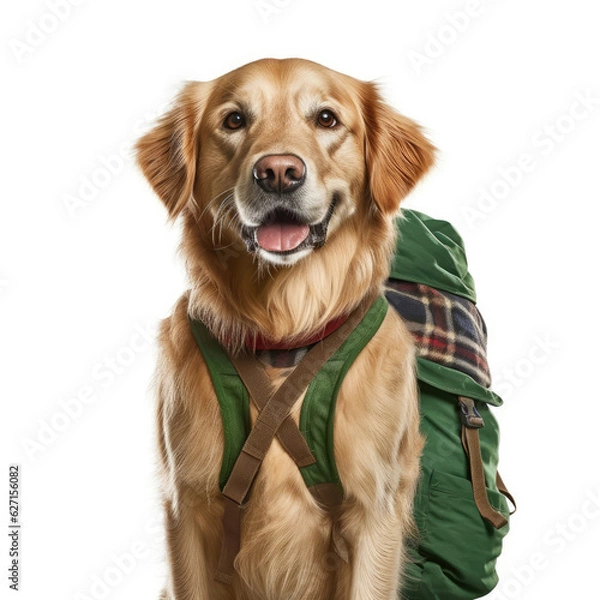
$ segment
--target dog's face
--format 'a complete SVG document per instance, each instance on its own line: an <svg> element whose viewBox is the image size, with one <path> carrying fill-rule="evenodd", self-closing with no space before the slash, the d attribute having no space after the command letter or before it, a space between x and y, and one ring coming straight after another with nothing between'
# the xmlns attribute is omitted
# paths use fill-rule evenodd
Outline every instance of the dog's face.
<svg viewBox="0 0 600 600"><path fill-rule="evenodd" d="M231 208L239 218L240 233L249 251L258 253L265 261L277 264L292 264L326 242L327 235L353 212L364 187L365 170L362 143L364 128L359 106L348 81L322 68L300 64L290 68L252 68L228 77L214 90L207 105L201 134L206 143L200 146L200 171L196 192L201 198L205 182L212 182L208 200L232 193ZM213 206L216 215L219 206Z"/></svg>
<svg viewBox="0 0 600 600"><path fill-rule="evenodd" d="M290 266L320 248L357 212L364 216L373 210L389 217L396 212L400 201L432 162L433 150L416 125L382 103L375 87L305 60L267 60L254 62L209 83L189 82L170 111L138 144L138 160L148 179L174 218L184 210L198 218L210 216L212 230L220 235L217 245L239 245L268 264Z"/></svg>

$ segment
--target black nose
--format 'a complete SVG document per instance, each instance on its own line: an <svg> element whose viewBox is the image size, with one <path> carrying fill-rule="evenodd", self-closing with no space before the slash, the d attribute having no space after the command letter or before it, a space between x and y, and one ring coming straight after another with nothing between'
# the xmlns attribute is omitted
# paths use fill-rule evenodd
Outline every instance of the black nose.
<svg viewBox="0 0 600 600"><path fill-rule="evenodd" d="M264 156L257 161L253 168L253 177L260 187L267 192L288 193L293 191L301 186L304 182L306 174L306 167L303 161L298 157L294 155L285 155L268 155Z"/></svg>

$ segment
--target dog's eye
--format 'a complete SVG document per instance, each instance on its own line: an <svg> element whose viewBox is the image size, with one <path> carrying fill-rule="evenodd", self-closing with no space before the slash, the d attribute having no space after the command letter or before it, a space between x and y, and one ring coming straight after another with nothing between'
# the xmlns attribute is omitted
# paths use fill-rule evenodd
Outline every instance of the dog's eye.
<svg viewBox="0 0 600 600"><path fill-rule="evenodd" d="M317 124L322 127L327 128L331 128L337 125L337 119L335 114L333 111L326 109L320 111L317 117Z"/></svg>
<svg viewBox="0 0 600 600"><path fill-rule="evenodd" d="M237 112L232 112L224 119L223 126L228 129L233 130L239 129L245 125L245 121L244 117L241 113Z"/></svg>

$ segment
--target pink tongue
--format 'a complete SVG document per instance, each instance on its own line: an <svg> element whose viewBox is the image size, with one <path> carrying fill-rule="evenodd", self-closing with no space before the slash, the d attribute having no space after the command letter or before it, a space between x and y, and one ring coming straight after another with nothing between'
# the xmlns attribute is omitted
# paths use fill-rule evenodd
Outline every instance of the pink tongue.
<svg viewBox="0 0 600 600"><path fill-rule="evenodd" d="M309 236L309 229L308 225L291 224L272 224L260 226L257 230L257 243L264 249L268 251L279 251L277 252L292 250L301 244Z"/></svg>

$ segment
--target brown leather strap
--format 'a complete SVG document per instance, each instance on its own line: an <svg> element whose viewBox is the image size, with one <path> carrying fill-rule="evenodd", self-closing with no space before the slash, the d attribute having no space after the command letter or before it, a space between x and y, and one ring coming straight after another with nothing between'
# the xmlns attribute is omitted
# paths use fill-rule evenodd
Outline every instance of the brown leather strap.
<svg viewBox="0 0 600 600"><path fill-rule="evenodd" d="M271 382L260 362L254 356L246 354L230 358L259 411L263 409L272 391ZM277 438L287 452L299 467L307 466L315 463L316 461L292 417L288 415L277 432Z"/></svg>
<svg viewBox="0 0 600 600"><path fill-rule="evenodd" d="M509 512L511 515L515 513L517 509L517 505L515 500L511 493L508 490L504 482L501 477L499 472L497 472L496 477L496 484L498 489L511 503L513 506L513 510Z"/></svg>
<svg viewBox="0 0 600 600"><path fill-rule="evenodd" d="M240 550L241 530L241 521L244 507L239 505L228 497L224 496L224 508L223 523L225 529L217 571L215 574L215 580L230 586L233 580L233 569L222 568L226 565L233 565L234 560Z"/></svg>
<svg viewBox="0 0 600 600"><path fill-rule="evenodd" d="M318 504L324 508L330 511L334 509L341 504L343 497L342 491L338 485L334 483L322 483L310 486L308 489Z"/></svg>
<svg viewBox="0 0 600 600"><path fill-rule="evenodd" d="M341 533L336 513L343 500L343 494L340 486L334 483L322 483L310 486L308 489L317 503L333 517L333 521L331 533L331 541L335 552L341 560L348 564L349 561L349 552L347 544Z"/></svg>
<svg viewBox="0 0 600 600"><path fill-rule="evenodd" d="M248 381L250 394L254 400L262 409L235 463L230 476L223 490L223 494L226 500L223 522L224 535L221 555L215 579L224 583L231 583L234 570L233 564L240 547L240 527L242 510L252 484L272 441L288 418L291 408L308 386L318 371L339 348L363 318L376 298L369 298L362 302L359 306L337 330L311 348L303 359L277 390L273 392L270 385L266 387L263 375L250 374L250 362L245 359L232 358L235 367L241 366L240 376L244 382ZM289 418L290 425L285 425L287 432L284 436L284 448L291 449L292 456L307 458L295 432L291 433L292 427L297 430L295 423ZM332 502L330 491L326 495L321 488L318 492L328 502Z"/></svg>
<svg viewBox="0 0 600 600"><path fill-rule="evenodd" d="M508 520L491 506L487 493L479 436L479 428L484 426L483 420L475 408L473 399L459 396L459 400L462 416L462 443L468 458L475 503L481 516L498 529L507 524Z"/></svg>
<svg viewBox="0 0 600 600"><path fill-rule="evenodd" d="M482 517L492 524L497 530L507 524L507 519L499 512L494 509L489 502L486 486L480 450L479 437L479 433L477 429L471 429L463 426L463 438L468 451L468 455L475 503Z"/></svg>

